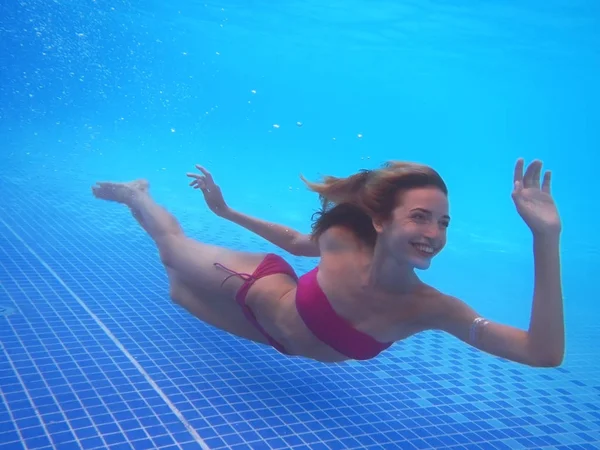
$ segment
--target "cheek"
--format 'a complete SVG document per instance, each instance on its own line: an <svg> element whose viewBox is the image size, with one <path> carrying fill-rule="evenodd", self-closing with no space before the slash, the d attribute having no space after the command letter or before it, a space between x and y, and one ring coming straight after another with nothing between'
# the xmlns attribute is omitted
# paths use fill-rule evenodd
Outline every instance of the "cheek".
<svg viewBox="0 0 600 450"><path fill-rule="evenodd" d="M440 236L440 241L441 247L445 247L445 246L447 242L447 233L444 231Z"/></svg>
<svg viewBox="0 0 600 450"><path fill-rule="evenodd" d="M402 228L398 232L407 239L411 239L422 234L426 230L423 226L413 222L408 222L410 223L403 224Z"/></svg>
<svg viewBox="0 0 600 450"><path fill-rule="evenodd" d="M409 246L411 241L412 241L419 235L418 231L414 227L410 228L404 228L396 230L394 234L391 236L391 240L392 244L395 248L400 248L404 249Z"/></svg>

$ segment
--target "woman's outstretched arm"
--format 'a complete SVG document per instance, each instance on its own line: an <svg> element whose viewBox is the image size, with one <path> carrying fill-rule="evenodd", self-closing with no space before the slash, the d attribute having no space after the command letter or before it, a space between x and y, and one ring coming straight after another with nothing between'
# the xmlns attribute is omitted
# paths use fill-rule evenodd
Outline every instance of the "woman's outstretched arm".
<svg viewBox="0 0 600 450"><path fill-rule="evenodd" d="M318 243L312 240L310 235L302 233L298 231L282 225L262 220L231 209L229 209L220 216L243 227L256 234L293 255L299 256L316 257L320 256Z"/></svg>
<svg viewBox="0 0 600 450"><path fill-rule="evenodd" d="M443 304L434 320L434 327L445 331L481 350L494 355L534 367L556 367L562 364L565 352L565 334L558 235L533 235L534 271L534 290L530 322L528 330L523 330L484 319L465 303L452 297L444 297Z"/></svg>
<svg viewBox="0 0 600 450"><path fill-rule="evenodd" d="M532 232L533 239L534 272L533 301L529 327L527 331L485 320L464 303L451 297L443 297L439 309L433 316L433 326L448 332L478 348L495 355L533 366L554 367L562 364L565 351L565 332L560 257L560 236L562 228L559 214L551 194L551 172L546 172L541 180L542 163L538 160L532 161L523 175L524 162L520 158L516 164L514 172L514 188L512 196L519 214Z"/></svg>
<svg viewBox="0 0 600 450"><path fill-rule="evenodd" d="M219 216L235 223L260 236L271 243L292 254L298 256L316 257L320 256L318 243L310 238L311 236L285 226L267 221L247 215L232 209L226 204L220 188L214 181L213 176L203 167L196 164L196 168L202 173L188 173L187 176L193 179L191 186L202 191L207 204L212 211Z"/></svg>

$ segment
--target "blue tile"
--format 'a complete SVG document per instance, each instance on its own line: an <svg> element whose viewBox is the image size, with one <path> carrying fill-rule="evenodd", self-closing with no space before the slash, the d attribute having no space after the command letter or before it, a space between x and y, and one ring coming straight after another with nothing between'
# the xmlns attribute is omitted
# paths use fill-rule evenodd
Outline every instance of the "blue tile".
<svg viewBox="0 0 600 450"><path fill-rule="evenodd" d="M6 431L0 432L0 442L10 443L11 442L18 442L22 439L21 438L19 434L16 430L8 430L10 431Z"/></svg>
<svg viewBox="0 0 600 450"><path fill-rule="evenodd" d="M121 444L127 442L127 439L125 435L119 432L108 433L106 432L102 432L102 437L106 442L109 446L111 446L117 444Z"/></svg>
<svg viewBox="0 0 600 450"><path fill-rule="evenodd" d="M66 442L56 443L56 450L80 450L81 448L80 444L78 442L74 441L68 441Z"/></svg>
<svg viewBox="0 0 600 450"><path fill-rule="evenodd" d="M40 448L47 447L51 446L51 442L48 436L38 436L37 437L29 438L30 439L25 439L25 447L29 449L35 449Z"/></svg>
<svg viewBox="0 0 600 450"><path fill-rule="evenodd" d="M22 313L0 318L0 380L0 439L26 440L28 447L39 450L52 448L49 436L65 450L78 443L88 448L199 448L186 426L88 311L92 311L144 369L211 449L280 448L356 449L361 448L479 448L502 449L521 447L591 448L598 443L600 424L599 380L595 372L568 368L537 370L506 363L468 348L438 332L424 333L396 346L373 361L327 365L282 357L272 350L231 337L197 321L169 301L165 276L153 245L125 212L106 205L91 205L83 187L38 195L0 177L0 191L4 200L0 234L0 281L3 291L0 301L20 306ZM199 233L243 249L271 248L206 214L198 224ZM311 267L309 261L293 258L298 269ZM586 332L600 338L600 328L587 325ZM57 274L61 282L32 254L31 249ZM129 237L119 242L110 228ZM570 352L578 352L570 338ZM17 240L5 223L22 238Z"/></svg>
<svg viewBox="0 0 600 450"><path fill-rule="evenodd" d="M169 435L162 435L160 436L154 436L152 437L152 441L159 447L161 447L169 445L174 444L174 442L173 438Z"/></svg>
<svg viewBox="0 0 600 450"><path fill-rule="evenodd" d="M135 440L131 442L130 443L132 447L136 450L151 450L155 449L155 444L149 439L143 439L139 440Z"/></svg>
<svg viewBox="0 0 600 450"><path fill-rule="evenodd" d="M221 438L217 437L213 437L205 440L205 444L212 450L213 449L217 449L226 448L226 444L225 443Z"/></svg>
<svg viewBox="0 0 600 450"><path fill-rule="evenodd" d="M166 427L159 425L155 425L151 426L148 426L145 428L148 435L152 438L167 434L168 432L166 428Z"/></svg>

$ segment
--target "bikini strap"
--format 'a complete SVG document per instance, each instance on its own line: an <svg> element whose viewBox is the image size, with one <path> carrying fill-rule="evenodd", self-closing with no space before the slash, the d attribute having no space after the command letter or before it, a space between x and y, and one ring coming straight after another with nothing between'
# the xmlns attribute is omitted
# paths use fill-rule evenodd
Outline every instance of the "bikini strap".
<svg viewBox="0 0 600 450"><path fill-rule="evenodd" d="M256 281L256 279L253 275L246 273L237 272L230 269L220 263L214 263L214 266L221 269L226 271L227 272L231 274L225 278L221 284L221 288L223 286L226 281L233 277L237 276L239 277L246 282L252 281Z"/></svg>

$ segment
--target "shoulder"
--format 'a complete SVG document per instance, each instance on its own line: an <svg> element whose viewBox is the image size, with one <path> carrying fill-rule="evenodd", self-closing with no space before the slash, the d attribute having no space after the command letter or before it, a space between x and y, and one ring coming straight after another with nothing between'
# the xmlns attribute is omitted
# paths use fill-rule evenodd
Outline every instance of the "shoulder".
<svg viewBox="0 0 600 450"><path fill-rule="evenodd" d="M477 317L477 313L465 302L455 297L443 293L433 288L429 287L427 293L423 295L423 308L421 312L423 328L441 330L455 334L471 323Z"/></svg>
<svg viewBox="0 0 600 450"><path fill-rule="evenodd" d="M352 250L361 250L364 246L359 237L352 229L343 225L336 225L330 227L321 234L318 240L321 251L328 251L332 252Z"/></svg>
<svg viewBox="0 0 600 450"><path fill-rule="evenodd" d="M344 243L361 243L361 246L367 246L374 247L377 235L370 216L358 206L347 203L342 203L329 209L318 212L312 217L316 219L313 224L313 235L319 238L325 237L325 241L333 239L336 244L340 241Z"/></svg>

